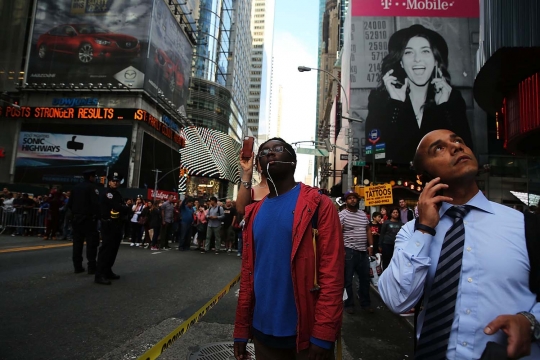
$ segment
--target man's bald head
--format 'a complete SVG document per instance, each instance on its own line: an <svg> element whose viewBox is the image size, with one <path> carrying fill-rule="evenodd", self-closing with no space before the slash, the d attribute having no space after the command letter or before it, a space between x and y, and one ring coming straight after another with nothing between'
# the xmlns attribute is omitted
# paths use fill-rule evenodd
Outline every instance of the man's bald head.
<svg viewBox="0 0 540 360"><path fill-rule="evenodd" d="M430 140L435 137L436 138L446 134L450 134L456 136L453 132L445 129L440 129L429 132L425 135L420 141L416 150L415 155L413 161L413 166L417 174L420 175L424 173L425 169L424 165L429 145L431 142Z"/></svg>

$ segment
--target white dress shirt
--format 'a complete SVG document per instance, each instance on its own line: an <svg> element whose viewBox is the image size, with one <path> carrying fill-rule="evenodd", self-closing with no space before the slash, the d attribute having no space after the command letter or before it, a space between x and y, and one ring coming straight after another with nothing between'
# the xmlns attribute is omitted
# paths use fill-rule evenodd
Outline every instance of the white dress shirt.
<svg viewBox="0 0 540 360"><path fill-rule="evenodd" d="M461 274L456 303L455 315L451 330L446 358L451 359L479 359L488 341L493 341L503 344L507 343L506 336L501 330L492 336L484 334L483 329L499 315L515 314L521 311L531 312L540 320L540 303L536 303L536 295L529 290L529 276L530 268L525 236L523 214L506 206L488 201L482 193L478 192L467 204L472 206L471 211L464 217L465 235ZM443 214L453 205L443 202L439 212L441 217L434 236L414 230L414 220L404 225L397 236L392 260L389 267L383 273L379 279L378 287L383 300L393 312L402 313L409 311L420 299L424 292L427 300L431 288L445 234L452 224L452 218ZM522 359L540 359L540 343L536 342L532 344L531 355ZM416 336L420 336L425 310L419 314Z"/></svg>

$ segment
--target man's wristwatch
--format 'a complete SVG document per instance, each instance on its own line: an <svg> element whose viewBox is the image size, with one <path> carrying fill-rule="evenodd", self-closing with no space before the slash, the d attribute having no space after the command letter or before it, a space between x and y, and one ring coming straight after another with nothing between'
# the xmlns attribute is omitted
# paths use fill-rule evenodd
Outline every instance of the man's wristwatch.
<svg viewBox="0 0 540 360"><path fill-rule="evenodd" d="M252 185L252 181L251 180L247 181L245 181L242 179L241 178L241 182L243 186L247 189L250 189Z"/></svg>
<svg viewBox="0 0 540 360"><path fill-rule="evenodd" d="M532 314L528 312L523 311L518 313L519 314L524 316L528 319L531 324L532 341L534 342L540 340L540 324L536 319L536 317Z"/></svg>

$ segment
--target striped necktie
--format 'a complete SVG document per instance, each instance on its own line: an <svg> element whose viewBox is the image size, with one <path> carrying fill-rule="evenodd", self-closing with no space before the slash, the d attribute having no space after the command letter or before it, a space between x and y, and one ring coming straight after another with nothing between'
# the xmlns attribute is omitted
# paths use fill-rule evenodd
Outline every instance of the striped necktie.
<svg viewBox="0 0 540 360"><path fill-rule="evenodd" d="M426 303L426 310L421 333L418 342L415 356L416 360L430 359L429 360L445 359L451 328L453 322L459 282L460 278L465 234L463 219L470 210L470 206L453 206L447 210L445 214L453 219L453 224L447 232L444 239L431 290Z"/></svg>

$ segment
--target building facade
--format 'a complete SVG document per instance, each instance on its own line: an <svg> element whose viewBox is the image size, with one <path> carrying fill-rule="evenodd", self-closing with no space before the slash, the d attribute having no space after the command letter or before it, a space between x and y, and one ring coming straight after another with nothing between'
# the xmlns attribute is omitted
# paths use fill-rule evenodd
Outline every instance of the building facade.
<svg viewBox="0 0 540 360"><path fill-rule="evenodd" d="M251 13L251 0L199 0L198 35L199 41L194 50L191 89L187 107L187 116L196 127L182 130L188 140L188 146L182 150L182 165L186 168L187 192L205 197L214 194L221 198L235 196L235 185L239 182L238 155L242 138L248 134L247 124L251 39L250 25Z"/></svg>
<svg viewBox="0 0 540 360"><path fill-rule="evenodd" d="M191 70L192 47L197 42L193 17L187 5L169 1L141 1L137 8L114 7L108 2L98 6L88 2L37 0L10 2L1 11L4 27L0 39L4 47L0 60L1 119L3 127L0 137L0 182L21 187L34 185L46 190L53 186L68 188L81 181L84 169L95 169L101 178L114 169L126 177L121 189L131 188L142 194L154 188L177 192L179 186L180 150L186 143L180 128L191 125L185 114ZM157 182L154 170L158 170L161 175Z"/></svg>
<svg viewBox="0 0 540 360"><path fill-rule="evenodd" d="M248 128L258 140L261 143L267 140L270 130L271 93L272 81L272 59L273 47L274 25L275 0L252 0L251 22L252 44L250 72L248 123Z"/></svg>
<svg viewBox="0 0 540 360"><path fill-rule="evenodd" d="M507 205L537 206L540 193L540 146L539 130L540 126L540 88L539 84L540 70L537 59L540 54L540 31L538 23L540 16L540 7L537 1L482 0L480 19L480 47L478 53L478 72L474 86L475 100L486 113L489 136L487 152L484 156L483 168L479 177L484 191L490 199Z"/></svg>

